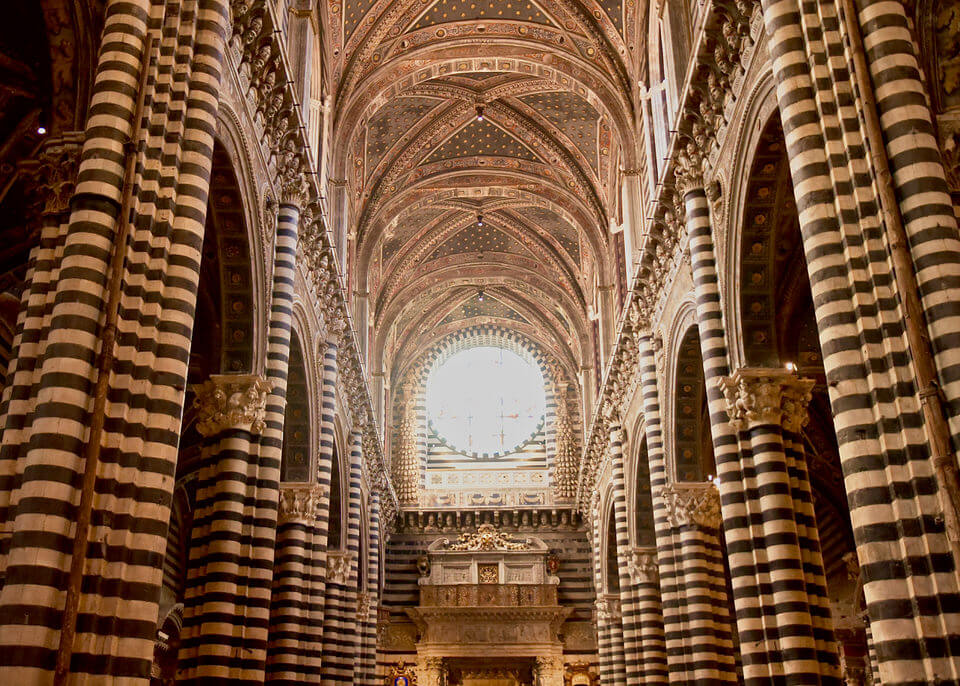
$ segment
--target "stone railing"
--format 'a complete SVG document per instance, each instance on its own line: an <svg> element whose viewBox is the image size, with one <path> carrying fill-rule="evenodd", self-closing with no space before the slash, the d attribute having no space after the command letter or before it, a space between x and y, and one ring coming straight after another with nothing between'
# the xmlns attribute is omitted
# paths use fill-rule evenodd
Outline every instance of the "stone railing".
<svg viewBox="0 0 960 686"><path fill-rule="evenodd" d="M558 604L557 585L509 584L466 584L464 585L448 585L422 586L420 590L420 607L533 607L554 606Z"/></svg>

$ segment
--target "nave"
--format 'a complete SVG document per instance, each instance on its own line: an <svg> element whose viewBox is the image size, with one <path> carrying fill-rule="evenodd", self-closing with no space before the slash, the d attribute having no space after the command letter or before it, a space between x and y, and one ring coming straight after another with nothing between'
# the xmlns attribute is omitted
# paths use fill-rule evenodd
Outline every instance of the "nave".
<svg viewBox="0 0 960 686"><path fill-rule="evenodd" d="M217 683L421 686L638 686L676 684L960 686L960 337L960 6L948 0L7 0L0 38L0 679L19 686L167 686Z"/></svg>

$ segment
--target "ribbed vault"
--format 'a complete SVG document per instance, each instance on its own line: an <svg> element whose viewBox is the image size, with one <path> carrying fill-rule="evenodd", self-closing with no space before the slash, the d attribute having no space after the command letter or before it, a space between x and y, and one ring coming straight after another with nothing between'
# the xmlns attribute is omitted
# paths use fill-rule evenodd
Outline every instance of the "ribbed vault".
<svg viewBox="0 0 960 686"><path fill-rule="evenodd" d="M601 292L617 292L616 243L609 226L617 224L617 191L621 169L635 166L636 150L621 143L636 140L630 91L638 38L635 3L583 0L520 1L512 0L349 0L330 8L336 59L332 69L338 88L333 125L338 132L330 175L345 182L349 218L343 230L352 238L350 268L354 291L365 296L371 366L396 386L414 360L444 337L471 326L499 326L529 338L565 368L567 378L576 379L580 368L594 364L598 342L594 324Z"/></svg>

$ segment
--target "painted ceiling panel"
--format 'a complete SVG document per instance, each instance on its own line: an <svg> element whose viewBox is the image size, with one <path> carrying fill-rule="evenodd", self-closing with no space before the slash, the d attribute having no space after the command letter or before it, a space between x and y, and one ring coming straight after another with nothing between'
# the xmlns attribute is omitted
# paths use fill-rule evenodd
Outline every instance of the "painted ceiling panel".
<svg viewBox="0 0 960 686"><path fill-rule="evenodd" d="M513 157L533 162L543 162L536 154L507 132L487 120L479 121L474 119L435 150L426 161L428 163L468 156L480 155Z"/></svg>
<svg viewBox="0 0 960 686"><path fill-rule="evenodd" d="M473 225L459 232L447 240L432 253L429 259L436 259L458 253L475 252L526 252L522 245L513 238L487 225L480 227Z"/></svg>
<svg viewBox="0 0 960 686"><path fill-rule="evenodd" d="M528 0L438 0L416 23L411 30L416 30L444 23L485 19L497 20L524 21L547 25L554 25L539 6Z"/></svg>
<svg viewBox="0 0 960 686"><path fill-rule="evenodd" d="M621 35L623 35L623 6L621 0L598 0L610 19ZM675 2L677 0L670 0Z"/></svg>
<svg viewBox="0 0 960 686"><path fill-rule="evenodd" d="M484 294L484 299L481 303L478 294L473 294L454 309L441 321L441 325L451 323L463 319L469 319L477 317L487 317L505 319L521 322L528 323L527 319L510 307L489 294Z"/></svg>
<svg viewBox="0 0 960 686"><path fill-rule="evenodd" d="M388 262L413 235L420 231L428 224L442 214L445 210L437 208L428 208L415 211L398 220L397 225L387 232L384 237L383 251L384 261Z"/></svg>
<svg viewBox="0 0 960 686"><path fill-rule="evenodd" d="M566 92L550 92L520 96L521 100L545 117L562 131L580 150L589 161L595 173L598 172L598 152L599 112L585 100L572 93Z"/></svg>
<svg viewBox="0 0 960 686"><path fill-rule="evenodd" d="M537 207L525 207L515 210L516 214L522 217L527 223L537 227L541 232L553 235L574 261L579 264L581 257L579 236L577 230L566 220L548 209Z"/></svg>
<svg viewBox="0 0 960 686"><path fill-rule="evenodd" d="M349 0L345 3L344 22L344 38L349 38L359 23L370 9L374 6L376 0Z"/></svg>
<svg viewBox="0 0 960 686"><path fill-rule="evenodd" d="M367 149L367 170L373 170L387 151L402 134L406 132L427 113L441 102L439 99L426 97L400 97L388 103L377 111L368 124Z"/></svg>

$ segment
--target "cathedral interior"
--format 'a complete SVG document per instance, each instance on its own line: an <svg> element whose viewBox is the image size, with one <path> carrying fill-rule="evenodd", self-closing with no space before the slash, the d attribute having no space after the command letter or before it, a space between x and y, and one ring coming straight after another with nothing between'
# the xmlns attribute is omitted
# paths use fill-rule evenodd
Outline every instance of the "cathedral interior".
<svg viewBox="0 0 960 686"><path fill-rule="evenodd" d="M960 685L960 3L956 0L6 0L0 12L0 681L9 686L351 684L363 686Z"/></svg>

